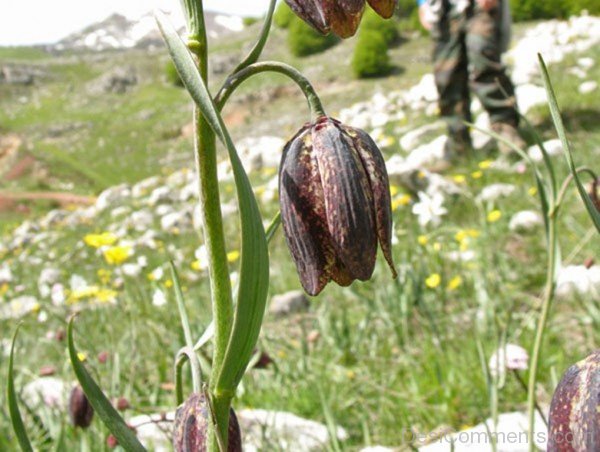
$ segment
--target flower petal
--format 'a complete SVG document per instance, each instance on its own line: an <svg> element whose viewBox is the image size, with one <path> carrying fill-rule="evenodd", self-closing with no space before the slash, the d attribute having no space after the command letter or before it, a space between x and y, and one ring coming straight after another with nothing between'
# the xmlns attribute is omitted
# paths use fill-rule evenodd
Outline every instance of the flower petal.
<svg viewBox="0 0 600 452"><path fill-rule="evenodd" d="M391 197L389 189L389 181L384 159L379 149L376 144L367 133L360 129L345 126L344 129L353 140L369 180L372 193L375 212L377 234L382 251L395 279L397 275L393 260L391 247L392 239L392 224Z"/></svg>
<svg viewBox="0 0 600 452"><path fill-rule="evenodd" d="M373 204L369 182L361 161L351 138L341 131L336 122L329 119L323 119L312 128L313 145L323 190L328 229L331 235L336 255L352 277L364 281L371 277L375 263L377 244Z"/></svg>
<svg viewBox="0 0 600 452"><path fill-rule="evenodd" d="M393 14L396 7L396 0L367 0L370 7L378 13L382 17L386 19L390 18Z"/></svg>
<svg viewBox="0 0 600 452"><path fill-rule="evenodd" d="M323 34L327 34L330 30L330 26L325 14L323 7L323 1L317 0L285 0L288 5L296 15Z"/></svg>
<svg viewBox="0 0 600 452"><path fill-rule="evenodd" d="M279 192L282 222L285 238L296 266L303 287L307 293L314 296L321 292L330 279L326 271L327 259L326 254L318 241L319 237L320 222L311 204L320 202L316 198L320 195L311 188L320 189L320 181L313 180L316 172L311 169L311 154L312 148L310 131L304 129L285 146L279 176Z"/></svg>

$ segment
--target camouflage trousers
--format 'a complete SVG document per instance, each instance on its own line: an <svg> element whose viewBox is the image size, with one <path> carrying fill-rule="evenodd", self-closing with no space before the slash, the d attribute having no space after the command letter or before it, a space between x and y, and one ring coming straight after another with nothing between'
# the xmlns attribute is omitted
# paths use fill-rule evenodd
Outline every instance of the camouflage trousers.
<svg viewBox="0 0 600 452"><path fill-rule="evenodd" d="M519 119L516 104L513 85L507 74L501 61L500 38L500 13L498 8L485 12L473 0L470 7L460 13L454 11L450 8L443 16L432 32L435 44L434 49L434 74L439 97L439 107L441 116L447 121L451 139L460 144L470 143L468 130L463 121L471 122L472 118L470 109L471 91L475 94L490 117L491 123L507 123L516 127Z"/></svg>

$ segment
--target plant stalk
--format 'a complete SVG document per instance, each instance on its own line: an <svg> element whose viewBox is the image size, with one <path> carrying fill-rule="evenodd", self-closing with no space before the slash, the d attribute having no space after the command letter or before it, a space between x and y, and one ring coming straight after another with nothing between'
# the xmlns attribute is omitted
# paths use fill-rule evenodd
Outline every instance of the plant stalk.
<svg viewBox="0 0 600 452"><path fill-rule="evenodd" d="M196 106L194 110L195 136L194 143L196 165L199 182L199 192L205 244L207 253L212 302L212 311L215 330L213 343L214 345L212 367L214 375L221 368L224 358L233 322L233 308L232 293L223 226L217 168L216 141L215 134ZM200 74L205 83L208 84L208 49L202 0L184 0L189 26L188 48L196 56ZM211 378L209 390L214 410L213 416L225 449L227 448L230 397L223 398L214 392L215 380ZM214 430L209 437L208 452L218 452L220 448Z"/></svg>
<svg viewBox="0 0 600 452"><path fill-rule="evenodd" d="M529 434L530 452L536 452L535 442L533 440L535 432L535 422L536 396L535 392L537 377L539 360L541 355L542 344L555 289L555 270L557 255L557 225L556 216L553 215L548 218L549 222L548 227L548 239L547 276L540 316L538 322L534 344L531 359L531 364L528 383L528 406Z"/></svg>

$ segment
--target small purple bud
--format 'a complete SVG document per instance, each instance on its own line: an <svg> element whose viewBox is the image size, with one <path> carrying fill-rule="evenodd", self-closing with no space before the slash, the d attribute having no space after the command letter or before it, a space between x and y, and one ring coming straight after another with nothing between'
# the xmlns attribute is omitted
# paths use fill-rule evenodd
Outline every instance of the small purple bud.
<svg viewBox="0 0 600 452"><path fill-rule="evenodd" d="M72 424L76 427L79 427L85 429L91 424L94 414L93 408L80 385L76 385L71 392L69 400L69 413Z"/></svg>

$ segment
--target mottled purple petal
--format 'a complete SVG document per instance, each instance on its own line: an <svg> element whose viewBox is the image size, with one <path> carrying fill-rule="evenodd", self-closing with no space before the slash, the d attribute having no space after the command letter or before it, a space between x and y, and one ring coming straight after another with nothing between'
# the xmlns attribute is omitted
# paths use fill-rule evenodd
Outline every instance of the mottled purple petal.
<svg viewBox="0 0 600 452"><path fill-rule="evenodd" d="M330 280L326 271L327 259L315 233L319 223L313 207L319 194L314 189L319 189L320 183L314 181L314 172L311 167L311 153L312 147L310 130L305 130L290 141L285 147L279 174L279 193L282 223L285 237L300 278L301 284L307 293L314 296L320 292Z"/></svg>
<svg viewBox="0 0 600 452"><path fill-rule="evenodd" d="M384 159L377 145L367 133L360 129L345 126L344 129L348 135L352 137L355 146L358 151L370 183L375 209L375 213L377 234L382 251L387 262L393 274L394 279L397 275L393 260L391 247L392 237L392 221L391 198L389 188L389 181Z"/></svg>
<svg viewBox="0 0 600 452"><path fill-rule="evenodd" d="M393 14L396 7L397 0L367 0L367 1L371 8L377 12L380 16L386 19L390 18Z"/></svg>
<svg viewBox="0 0 600 452"><path fill-rule="evenodd" d="M330 29L329 21L327 19L323 6L323 1L317 0L285 0L288 5L296 15L323 34L329 33Z"/></svg>
<svg viewBox="0 0 600 452"><path fill-rule="evenodd" d="M336 255L351 276L356 279L365 280L369 279L373 272L376 255L377 241L372 197L368 179L357 152L353 147L352 139L340 130L336 123L327 119L314 126L312 132L314 151L316 156L323 189L328 228L332 238Z"/></svg>

